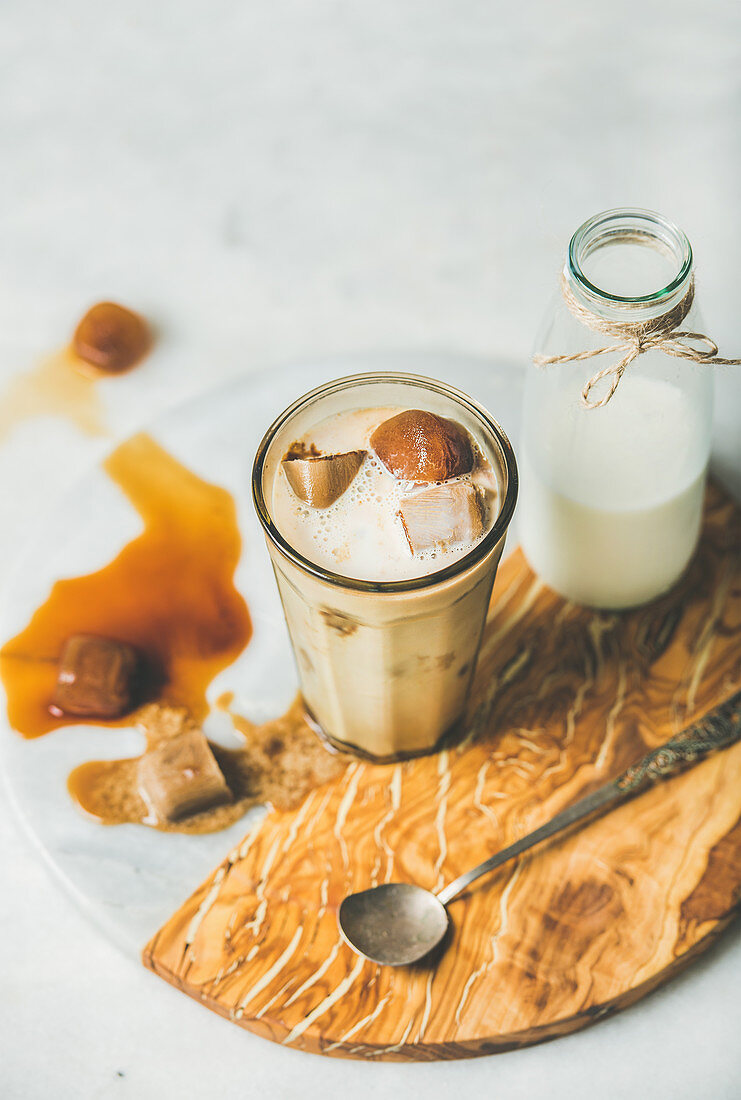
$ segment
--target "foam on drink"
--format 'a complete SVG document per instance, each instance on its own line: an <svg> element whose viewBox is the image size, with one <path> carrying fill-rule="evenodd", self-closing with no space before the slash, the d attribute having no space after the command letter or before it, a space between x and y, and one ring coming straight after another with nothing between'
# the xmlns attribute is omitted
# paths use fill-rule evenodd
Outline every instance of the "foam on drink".
<svg viewBox="0 0 741 1100"><path fill-rule="evenodd" d="M297 454L339 455L362 450L365 454L358 470L345 491L328 507L317 508L298 497L281 466L273 484L272 509L275 523L294 548L306 558L332 572L357 579L385 581L409 579L430 574L466 556L491 527L497 515L497 483L488 459L458 424L453 426L463 434L473 454L472 469L443 482L423 483L395 477L374 451L372 438L378 426L407 410L395 407L357 409L341 412L321 420L296 441ZM470 491L452 493L448 504L451 511L450 537L446 537L442 510L428 546L416 550L402 519L406 501L417 499L431 485L470 485ZM464 501L469 514L455 515L459 497ZM428 507L440 504L433 494Z"/></svg>

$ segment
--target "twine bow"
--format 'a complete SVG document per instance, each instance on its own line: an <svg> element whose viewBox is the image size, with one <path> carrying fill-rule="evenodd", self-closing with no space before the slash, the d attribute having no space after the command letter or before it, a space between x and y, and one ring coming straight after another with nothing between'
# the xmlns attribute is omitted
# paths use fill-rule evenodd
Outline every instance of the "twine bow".
<svg viewBox="0 0 741 1100"><path fill-rule="evenodd" d="M728 359L719 357L717 344L705 334L681 330L677 328L688 314L694 299L694 278L690 283L687 294L674 308L659 316L643 322L610 322L600 317L576 300L563 274L561 286L564 299L571 313L591 330L622 337L622 341L602 347L566 355L545 356L540 354L533 356L533 361L540 366L556 363L586 360L605 354L622 354L621 358L615 363L595 373L586 383L581 395L583 406L592 409L604 406L611 400L627 367L643 353L655 349L671 356L699 363L708 362L720 365L741 365L741 359ZM599 400L590 399L591 390L599 382L607 378L611 380L608 392Z"/></svg>

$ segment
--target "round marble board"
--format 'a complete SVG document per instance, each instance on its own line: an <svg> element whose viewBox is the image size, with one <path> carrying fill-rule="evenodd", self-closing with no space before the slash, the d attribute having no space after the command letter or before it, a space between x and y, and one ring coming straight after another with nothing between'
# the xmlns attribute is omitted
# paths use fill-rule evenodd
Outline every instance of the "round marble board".
<svg viewBox="0 0 741 1100"><path fill-rule="evenodd" d="M264 541L251 502L250 477L253 454L269 422L296 397L328 379L361 371L398 370L433 376L466 390L493 413L517 445L522 373L517 367L461 356L387 354L302 363L249 375L187 403L146 427L156 440L194 473L231 491L236 501L244 548L235 580L250 609L255 634L241 657L212 683L209 698L227 690L235 692L234 707L258 722L280 714L295 694L296 682L288 639ZM66 790L66 776L81 761L138 755L144 740L136 729L68 727L28 742L7 728L0 735L0 763L11 797L44 858L91 919L136 960L146 941L265 812L257 808L224 832L201 836L161 833L136 825L104 827L84 817L74 806ZM23 628L57 579L85 574L106 565L141 529L140 518L101 468L97 466L49 516L47 537L40 537L8 583L0 628L0 639L7 640ZM207 721L208 735L229 744L230 732L217 714ZM513 532L508 549L517 544Z"/></svg>

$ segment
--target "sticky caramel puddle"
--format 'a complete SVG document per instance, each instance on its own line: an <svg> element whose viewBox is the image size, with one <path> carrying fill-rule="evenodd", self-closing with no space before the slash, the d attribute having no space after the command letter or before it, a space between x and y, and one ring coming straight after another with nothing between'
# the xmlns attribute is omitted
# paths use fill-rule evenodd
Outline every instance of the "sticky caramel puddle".
<svg viewBox="0 0 741 1100"><path fill-rule="evenodd" d="M209 743L235 800L173 822L159 819L153 816L139 789L138 768L140 757L109 761L95 761L80 765L69 776L68 789L73 799L82 810L102 824L140 823L163 831L199 834L217 831L229 826L255 805L268 803L278 810L294 809L311 790L340 774L347 765L347 759L327 750L307 722L301 698L297 698L283 716L259 726L223 707L230 715L235 727L244 737L244 747L231 750ZM178 735L196 724L186 709L153 704L140 710L136 718L147 739L147 751L152 751L165 740Z"/></svg>
<svg viewBox="0 0 741 1100"><path fill-rule="evenodd" d="M54 416L69 420L87 436L107 435L102 406L96 383L100 373L96 374L68 347L41 360L36 367L13 379L0 396L0 443L5 439L16 425L26 420L41 416Z"/></svg>
<svg viewBox="0 0 741 1100"><path fill-rule="evenodd" d="M200 724L209 710L205 692L214 676L238 657L253 633L247 606L232 582L242 547L234 502L228 491L200 479L169 455L150 437L141 433L121 445L104 464L108 473L140 513L145 529L106 566L93 574L57 582L26 628L0 650L0 676L7 692L9 724L26 738L35 738L61 726L85 724L85 719L52 715L49 708L56 680L58 659L67 636L77 633L98 634L133 644L144 657L147 676L138 697L148 699L137 710L114 721L86 720L94 726L138 726L146 736L146 752ZM139 758L85 762L68 777L68 790L79 809L103 824L140 823L165 831L203 834L228 827L254 805L268 802L277 809L293 808L313 789L342 772L348 760L328 750L307 722L300 696L283 716L259 726L232 711L228 694L216 704L229 715L245 743L236 750L210 744L234 800L174 822L155 819L139 788Z"/></svg>
<svg viewBox="0 0 741 1100"><path fill-rule="evenodd" d="M179 463L146 434L138 434L114 450L104 467L141 515L145 528L107 565L95 573L57 582L26 628L0 650L0 673L7 695L9 724L22 735L31 739L63 725L80 724L80 718L54 716L48 711L56 679L56 664L66 637L78 633L98 634L133 644L143 656L149 672L148 695L170 705L185 707L196 722L207 714L206 689L213 678L242 652L252 633L248 608L232 582L242 547L234 501L226 490L203 481ZM94 725L131 725L137 719L129 715L110 723L92 719Z"/></svg>

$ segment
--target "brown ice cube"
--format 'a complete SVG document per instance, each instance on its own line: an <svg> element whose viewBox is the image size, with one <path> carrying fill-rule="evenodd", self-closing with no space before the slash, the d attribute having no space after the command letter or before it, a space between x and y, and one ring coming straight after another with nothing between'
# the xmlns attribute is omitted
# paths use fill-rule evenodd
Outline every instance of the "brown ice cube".
<svg viewBox="0 0 741 1100"><path fill-rule="evenodd" d="M455 481L430 486L403 499L398 513L413 554L446 542L474 542L482 535L484 527L483 501L474 486L467 482Z"/></svg>
<svg viewBox="0 0 741 1100"><path fill-rule="evenodd" d="M295 444L288 452L283 460L282 465L293 492L304 502L315 508L327 508L345 492L357 473L367 452L360 450L325 456L298 451Z"/></svg>
<svg viewBox="0 0 741 1100"><path fill-rule="evenodd" d="M373 432L370 442L378 457L391 474L401 480L426 483L442 481L470 472L474 464L474 455L469 436L463 427L455 421L424 410L405 410L382 422Z"/></svg>
<svg viewBox="0 0 741 1100"><path fill-rule="evenodd" d="M138 766L138 778L143 797L160 821L175 821L203 810L232 800L232 795L202 730L193 728L166 740L140 758Z"/></svg>
<svg viewBox="0 0 741 1100"><path fill-rule="evenodd" d="M56 715L107 719L119 717L135 706L136 677L141 665L139 655L134 647L122 641L90 634L77 634L69 637L65 642L59 662L56 687L49 709Z"/></svg>

